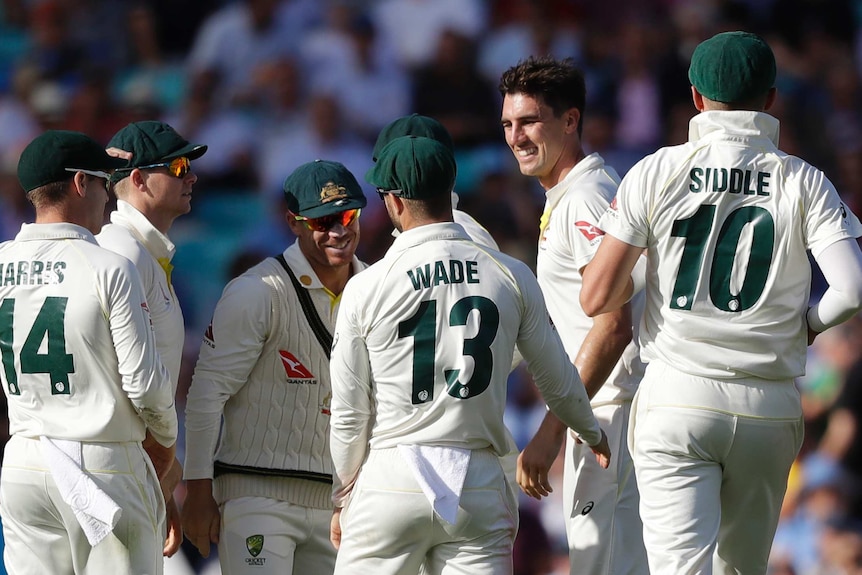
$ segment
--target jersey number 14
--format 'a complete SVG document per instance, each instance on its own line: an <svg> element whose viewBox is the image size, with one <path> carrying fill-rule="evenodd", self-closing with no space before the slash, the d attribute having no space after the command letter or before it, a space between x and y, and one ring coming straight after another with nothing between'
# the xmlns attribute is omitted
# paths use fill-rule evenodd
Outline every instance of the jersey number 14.
<svg viewBox="0 0 862 575"><path fill-rule="evenodd" d="M20 356L21 373L26 374L34 374L45 373L50 375L52 395L70 395L69 373L74 373L73 355L66 353L65 328L65 314L68 297L47 297L35 319L21 349ZM20 395L13 348L13 321L15 306L15 298L5 298L0 305L0 352L6 380L6 386L10 395ZM47 338L46 353L39 353L42 343Z"/></svg>

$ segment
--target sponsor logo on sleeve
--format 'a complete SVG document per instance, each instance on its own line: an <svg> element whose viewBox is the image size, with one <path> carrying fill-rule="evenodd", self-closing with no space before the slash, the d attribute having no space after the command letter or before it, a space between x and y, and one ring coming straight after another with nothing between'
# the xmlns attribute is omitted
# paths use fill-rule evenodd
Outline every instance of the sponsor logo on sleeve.
<svg viewBox="0 0 862 575"><path fill-rule="evenodd" d="M585 221L577 221L574 225L590 243L604 235L604 231L593 224Z"/></svg>

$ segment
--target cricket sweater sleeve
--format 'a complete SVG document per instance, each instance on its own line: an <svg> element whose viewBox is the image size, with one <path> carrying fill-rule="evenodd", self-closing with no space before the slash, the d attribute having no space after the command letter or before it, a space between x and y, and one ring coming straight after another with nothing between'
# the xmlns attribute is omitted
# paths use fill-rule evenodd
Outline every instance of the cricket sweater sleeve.
<svg viewBox="0 0 862 575"><path fill-rule="evenodd" d="M167 448L176 442L178 429L177 413L175 409L173 388L169 375L158 354L152 325L138 272L128 259L122 258L123 265L112 272L107 289L110 299L108 318L122 382L123 389L155 440Z"/></svg>
<svg viewBox="0 0 862 575"><path fill-rule="evenodd" d="M529 269L525 266L517 275L524 308L517 345L527 363L528 368L543 398L553 413L570 428L574 430L589 446L595 445L601 441L601 429L594 415L584 386L576 370L567 355L558 334L551 324L539 285Z"/></svg>
<svg viewBox="0 0 862 575"><path fill-rule="evenodd" d="M270 331L272 308L272 289L258 276L245 274L228 283L216 306L210 326L203 339L186 403L185 416L186 442L184 476L185 480L213 478L214 459L225 403L244 386L260 355Z"/></svg>
<svg viewBox="0 0 862 575"><path fill-rule="evenodd" d="M359 315L363 309L363 299L359 291L350 289L356 286L357 278L353 278L344 290L337 318L330 364L332 395L330 427L330 448L333 461L333 501L336 507L343 507L346 503L369 448L370 429L373 416L372 384L368 350L363 335Z"/></svg>

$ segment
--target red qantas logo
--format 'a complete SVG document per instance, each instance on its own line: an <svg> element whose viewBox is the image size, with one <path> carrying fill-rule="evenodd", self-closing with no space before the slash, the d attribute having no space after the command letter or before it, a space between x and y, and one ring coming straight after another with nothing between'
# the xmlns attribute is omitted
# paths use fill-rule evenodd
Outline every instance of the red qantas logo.
<svg viewBox="0 0 862 575"><path fill-rule="evenodd" d="M588 222L584 221L575 221L575 227L590 241L604 235L604 231L603 231L594 225Z"/></svg>
<svg viewBox="0 0 862 575"><path fill-rule="evenodd" d="M280 350L279 353L288 378L298 378L313 379L314 375L292 354L284 350Z"/></svg>
<svg viewBox="0 0 862 575"><path fill-rule="evenodd" d="M617 210L617 197L615 196L611 202L609 206L609 208L613 210Z"/></svg>

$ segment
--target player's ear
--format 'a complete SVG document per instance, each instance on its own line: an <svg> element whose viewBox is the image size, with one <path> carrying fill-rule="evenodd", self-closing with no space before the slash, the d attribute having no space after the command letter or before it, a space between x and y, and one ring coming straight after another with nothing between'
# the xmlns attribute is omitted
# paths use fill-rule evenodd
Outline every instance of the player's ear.
<svg viewBox="0 0 862 575"><path fill-rule="evenodd" d="M565 119L566 123L566 133L571 133L576 131L580 120L581 114L580 110L576 108L569 108L564 114Z"/></svg>
<svg viewBox="0 0 862 575"><path fill-rule="evenodd" d="M704 111L705 106L704 104L703 97L694 86L691 86L692 100L696 109L700 112Z"/></svg>
<svg viewBox="0 0 862 575"><path fill-rule="evenodd" d="M82 172L76 172L73 178L73 185L75 190L79 197L86 197L88 180L88 176Z"/></svg>

